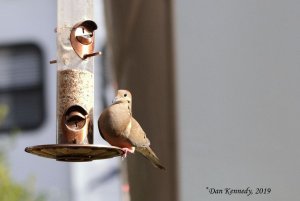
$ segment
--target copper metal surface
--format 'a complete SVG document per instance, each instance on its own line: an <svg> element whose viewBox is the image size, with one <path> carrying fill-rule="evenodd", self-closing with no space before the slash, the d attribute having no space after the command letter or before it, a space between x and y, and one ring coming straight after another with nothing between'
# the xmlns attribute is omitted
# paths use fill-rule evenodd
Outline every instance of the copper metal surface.
<svg viewBox="0 0 300 201"><path fill-rule="evenodd" d="M85 55L90 55L94 53L94 41L95 37L94 36L94 32L97 28L97 26L95 22L90 20L85 20L87 21L80 22L74 25L74 26L71 31L70 38L71 44L74 50L78 56L82 59L86 59L88 57Z"/></svg>
<svg viewBox="0 0 300 201"><path fill-rule="evenodd" d="M90 54L85 54L84 57L85 60L86 58L95 56L103 54L100 52L95 52Z"/></svg>
<svg viewBox="0 0 300 201"><path fill-rule="evenodd" d="M120 156L124 153L120 148L116 147L107 146L93 145L59 144L50 144L46 145L39 145L25 148L25 151L29 153L34 154L38 156L54 159L58 161L73 162L85 162L94 160L105 159Z"/></svg>
<svg viewBox="0 0 300 201"><path fill-rule="evenodd" d="M83 108L77 105L73 106L71 106L65 113L62 118L61 126L62 130L62 135L60 135L57 139L58 144L93 144L93 132L91 132L93 122L91 121L90 116Z"/></svg>
<svg viewBox="0 0 300 201"><path fill-rule="evenodd" d="M54 64L57 63L57 60L52 60L51 59L50 64Z"/></svg>

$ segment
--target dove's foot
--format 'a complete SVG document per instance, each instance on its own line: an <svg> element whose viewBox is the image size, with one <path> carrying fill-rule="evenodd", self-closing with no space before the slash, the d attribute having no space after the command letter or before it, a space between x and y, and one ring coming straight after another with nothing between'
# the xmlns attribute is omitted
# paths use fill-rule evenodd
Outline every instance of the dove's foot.
<svg viewBox="0 0 300 201"><path fill-rule="evenodd" d="M126 158L128 153L134 153L135 149L135 147L130 148L132 149L127 148L123 148L121 149L125 152L124 153L121 157L122 157L122 159Z"/></svg>

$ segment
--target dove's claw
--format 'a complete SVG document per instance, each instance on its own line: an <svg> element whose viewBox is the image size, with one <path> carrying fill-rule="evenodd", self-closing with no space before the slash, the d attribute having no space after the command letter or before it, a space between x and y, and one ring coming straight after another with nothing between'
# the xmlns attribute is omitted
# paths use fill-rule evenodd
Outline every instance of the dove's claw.
<svg viewBox="0 0 300 201"><path fill-rule="evenodd" d="M124 155L123 153L122 156L121 155L122 159L125 159L127 157L128 151L130 153L134 153L135 149L133 146L131 149L127 148L122 148L122 151L124 151Z"/></svg>

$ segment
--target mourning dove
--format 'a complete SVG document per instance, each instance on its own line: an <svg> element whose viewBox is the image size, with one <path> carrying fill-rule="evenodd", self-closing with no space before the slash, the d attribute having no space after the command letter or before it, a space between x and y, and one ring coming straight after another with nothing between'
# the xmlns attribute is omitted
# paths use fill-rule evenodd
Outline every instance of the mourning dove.
<svg viewBox="0 0 300 201"><path fill-rule="evenodd" d="M165 170L165 167L162 166L157 156L150 147L150 142L142 128L136 120L132 116L132 97L130 92L126 90L118 90L116 96L113 101L112 105L105 109L100 116L98 120L98 125L100 133L103 139L113 146L120 147L124 152L123 157L126 157L128 152L133 154L135 150L142 154L145 157L150 160L155 167Z"/></svg>

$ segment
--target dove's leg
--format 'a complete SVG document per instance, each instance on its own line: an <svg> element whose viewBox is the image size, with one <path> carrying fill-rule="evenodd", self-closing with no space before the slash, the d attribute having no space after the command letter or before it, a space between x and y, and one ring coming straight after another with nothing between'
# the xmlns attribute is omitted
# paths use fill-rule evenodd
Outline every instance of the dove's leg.
<svg viewBox="0 0 300 201"><path fill-rule="evenodd" d="M126 148L122 148L122 149L124 152L125 153L121 156L122 158L123 159L127 157L128 151L130 153L134 153L135 151L135 147L130 148L132 149Z"/></svg>

